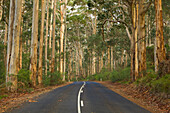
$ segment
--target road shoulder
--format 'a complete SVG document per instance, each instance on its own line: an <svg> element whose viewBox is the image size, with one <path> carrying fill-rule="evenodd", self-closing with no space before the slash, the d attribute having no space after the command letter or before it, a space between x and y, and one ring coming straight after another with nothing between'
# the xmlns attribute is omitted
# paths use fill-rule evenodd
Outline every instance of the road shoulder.
<svg viewBox="0 0 170 113"><path fill-rule="evenodd" d="M144 108L153 113L165 113L169 112L164 109L160 109L158 105L154 103L153 103L149 100L151 100L151 97L149 96L147 97L146 95L142 96L144 94L139 94L139 92L134 90L134 88L132 91L132 87L134 86L123 84L117 83L113 83L110 81L105 81L103 82L99 81L95 81L103 85L113 91L117 93L127 99L131 101Z"/></svg>

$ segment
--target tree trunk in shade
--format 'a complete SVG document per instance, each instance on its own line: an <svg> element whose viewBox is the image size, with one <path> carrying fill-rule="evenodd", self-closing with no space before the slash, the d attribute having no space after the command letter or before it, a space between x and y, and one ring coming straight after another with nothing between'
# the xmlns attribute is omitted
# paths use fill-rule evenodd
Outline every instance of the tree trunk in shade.
<svg viewBox="0 0 170 113"><path fill-rule="evenodd" d="M158 67L159 63L163 61L164 60L166 60L166 57L164 44L163 29L163 24L162 9L162 0L155 0L155 5L156 21L156 31L155 46L154 56L155 60L154 58L155 62L155 72L158 72Z"/></svg>

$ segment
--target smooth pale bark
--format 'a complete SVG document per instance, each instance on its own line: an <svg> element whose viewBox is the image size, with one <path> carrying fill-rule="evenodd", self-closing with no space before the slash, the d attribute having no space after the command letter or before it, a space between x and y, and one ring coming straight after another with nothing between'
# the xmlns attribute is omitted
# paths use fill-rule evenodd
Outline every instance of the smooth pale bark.
<svg viewBox="0 0 170 113"><path fill-rule="evenodd" d="M44 33L44 26L45 14L46 0L41 0L41 22L40 35L39 50L39 58L38 73L38 83L41 88L42 84L42 62L43 58L42 60L43 52L43 47Z"/></svg>
<svg viewBox="0 0 170 113"><path fill-rule="evenodd" d="M37 70L37 52L38 36L38 14L39 4L39 0L34 0L33 3L33 15L32 19L33 17L32 24L32 29L31 44L31 60L30 67L31 73L30 78L32 82L32 84L35 88L36 84L36 80Z"/></svg>
<svg viewBox="0 0 170 113"><path fill-rule="evenodd" d="M132 18L131 16L132 22L132 26L133 24L132 28L132 32L131 45L131 77L132 81L135 81L138 76L138 59L137 54L138 56L137 51L138 53L137 48L137 35L138 23L137 25L138 19L138 15L137 17L138 13L138 3L137 5L135 0L133 0L131 8Z"/></svg>
<svg viewBox="0 0 170 113"><path fill-rule="evenodd" d="M96 73L96 63L95 50L93 48L92 53L93 56L92 61L92 75Z"/></svg>
<svg viewBox="0 0 170 113"><path fill-rule="evenodd" d="M110 58L110 45L107 50L107 56L108 54L107 58L107 62L108 70L111 71L110 65L111 67L110 62L111 58L110 60L111 56Z"/></svg>
<svg viewBox="0 0 170 113"><path fill-rule="evenodd" d="M80 41L78 46L79 50L79 59L80 71L80 76L84 75L83 74L83 67L82 62L83 58L82 51L81 44Z"/></svg>
<svg viewBox="0 0 170 113"><path fill-rule="evenodd" d="M1 0L0 3L0 22L2 18L3 9L2 7L3 3L3 0Z"/></svg>
<svg viewBox="0 0 170 113"><path fill-rule="evenodd" d="M57 52L56 63L56 68L58 72L60 72L59 68L60 70L60 39L58 38L57 41L57 47L56 45L57 49L56 47ZM60 30L58 30L57 33L58 36L60 35ZM57 4L58 2L58 0L57 0Z"/></svg>
<svg viewBox="0 0 170 113"><path fill-rule="evenodd" d="M7 87L9 91L10 89L9 85L8 87L7 84L11 81L11 77L9 75L10 64L11 54L12 48L13 34L14 19L15 13L15 0L10 0L10 6L9 19L8 34L8 38L7 53L7 57L6 72L6 85Z"/></svg>
<svg viewBox="0 0 170 113"><path fill-rule="evenodd" d="M147 15L146 26L146 47L150 46L149 45L149 14Z"/></svg>
<svg viewBox="0 0 170 113"><path fill-rule="evenodd" d="M63 77L63 81L65 81L65 77L66 67L66 46L67 42L66 44L67 36L67 26L65 24L66 29L65 32L64 45L64 71L63 69L64 72Z"/></svg>
<svg viewBox="0 0 170 113"><path fill-rule="evenodd" d="M142 77L143 77L143 76L146 71L146 47L145 36L146 38L145 29L146 31L145 26L145 17L144 4L144 0L140 0L139 3L139 26L138 24L139 28L138 31L139 29L138 35L139 33L138 37L139 43L139 76Z"/></svg>
<svg viewBox="0 0 170 113"><path fill-rule="evenodd" d="M139 6L138 2L137 2L135 10L136 10L135 13L134 18L136 22L135 23L135 81L138 77L138 43L137 42L138 38L137 34L138 36L138 4Z"/></svg>
<svg viewBox="0 0 170 113"><path fill-rule="evenodd" d="M69 81L71 76L72 70L72 51L70 47L69 51L69 55L68 60L69 60L69 64L68 69L69 67L68 72L68 79Z"/></svg>
<svg viewBox="0 0 170 113"><path fill-rule="evenodd" d="M64 74L63 73L63 67L64 60L63 56L64 58L63 54L64 48L63 44L64 38L64 34L65 26L64 21L66 14L66 8L67 0L62 0L64 1L60 1L60 3L64 3L64 4L60 6L60 12L61 20L60 35L60 73Z"/></svg>
<svg viewBox="0 0 170 113"><path fill-rule="evenodd" d="M155 72L158 72L158 67L159 63L167 59L166 58L164 43L163 30L163 24L162 9L162 0L155 0L155 5L156 21L156 31L155 46L155 55L154 53L155 61Z"/></svg>
<svg viewBox="0 0 170 113"><path fill-rule="evenodd" d="M47 63L47 53L48 49L47 51L48 47L48 28L49 14L49 0L47 0L47 5L46 3L47 9L46 8L47 12L46 25L46 30L45 43L45 75L47 75L47 68L48 70Z"/></svg>
<svg viewBox="0 0 170 113"><path fill-rule="evenodd" d="M8 26L5 22L5 29L4 42L4 59L5 69L7 67L6 62L7 64L7 50L6 52L7 40L8 30Z"/></svg>
<svg viewBox="0 0 170 113"><path fill-rule="evenodd" d="M55 12L56 14L56 0L54 0L54 4L53 15L53 28L52 35L53 39L52 44L52 55L51 68L51 73L54 73L55 69L55 28L56 24L55 23L56 17Z"/></svg>
<svg viewBox="0 0 170 113"><path fill-rule="evenodd" d="M21 25L21 27L20 31L21 29L20 33L20 37L19 46L20 44L19 49L19 69L22 69L22 50L23 52L22 43L22 31L23 29Z"/></svg>
<svg viewBox="0 0 170 113"><path fill-rule="evenodd" d="M11 79L10 81L12 85L10 86L10 90L11 92L15 92L17 89L17 76L19 69L19 46L20 32L21 16L22 4L22 0L16 0L15 3L15 12L14 21L13 32L12 47L10 62L9 73Z"/></svg>
<svg viewBox="0 0 170 113"><path fill-rule="evenodd" d="M50 25L49 38L49 48L51 54L52 46L51 41L52 43L51 39L52 35L53 23L53 13L51 13L51 15L50 19L51 17L50 21ZM49 65L50 63L49 68L50 73L51 71L51 60L52 58L50 53L49 58ZM54 0L51 0L51 9L55 10L54 9Z"/></svg>
<svg viewBox="0 0 170 113"><path fill-rule="evenodd" d="M44 30L44 26L45 12L46 0L41 0L41 21L40 36L39 51L39 61L38 76L38 81L39 85L42 85L42 63L43 49L43 40Z"/></svg>

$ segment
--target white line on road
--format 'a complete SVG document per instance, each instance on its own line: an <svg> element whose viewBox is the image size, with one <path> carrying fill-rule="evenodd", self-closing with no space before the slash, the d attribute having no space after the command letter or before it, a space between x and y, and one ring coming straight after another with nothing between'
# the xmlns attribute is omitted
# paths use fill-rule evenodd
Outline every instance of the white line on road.
<svg viewBox="0 0 170 113"><path fill-rule="evenodd" d="M81 102L81 107L85 106L84 105L82 99Z"/></svg>
<svg viewBox="0 0 170 113"><path fill-rule="evenodd" d="M81 113L80 100L80 95L82 91L82 89L85 85L86 83L84 81L84 83L81 87L78 94L78 113Z"/></svg>

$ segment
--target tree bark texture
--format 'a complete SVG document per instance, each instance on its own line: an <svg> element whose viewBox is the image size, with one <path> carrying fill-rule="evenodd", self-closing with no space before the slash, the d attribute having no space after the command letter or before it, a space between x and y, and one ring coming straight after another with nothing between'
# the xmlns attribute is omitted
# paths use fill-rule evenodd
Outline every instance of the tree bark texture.
<svg viewBox="0 0 170 113"><path fill-rule="evenodd" d="M162 9L162 0L155 0L155 4L156 20L156 31L155 46L155 56L154 54L155 58L155 72L158 72L158 67L159 63L163 61L164 60L166 60L166 57L164 44L163 29L163 24Z"/></svg>
<svg viewBox="0 0 170 113"><path fill-rule="evenodd" d="M36 84L37 68L37 52L38 36L38 14L39 4L39 0L34 0L33 3L33 16L32 25L32 29L31 44L31 62L30 67L31 73L30 78L32 82L32 84L35 88Z"/></svg>

